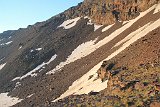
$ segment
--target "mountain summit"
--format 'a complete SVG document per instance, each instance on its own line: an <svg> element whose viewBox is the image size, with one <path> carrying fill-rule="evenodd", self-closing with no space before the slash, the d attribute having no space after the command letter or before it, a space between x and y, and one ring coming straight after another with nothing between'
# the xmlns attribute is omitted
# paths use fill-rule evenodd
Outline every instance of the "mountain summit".
<svg viewBox="0 0 160 107"><path fill-rule="evenodd" d="M137 106L156 107L160 107L160 36L160 4L159 0L84 0L83 2L45 21L30 25L26 28L21 28L14 31L6 31L0 34L0 107L70 107L116 107Z"/></svg>

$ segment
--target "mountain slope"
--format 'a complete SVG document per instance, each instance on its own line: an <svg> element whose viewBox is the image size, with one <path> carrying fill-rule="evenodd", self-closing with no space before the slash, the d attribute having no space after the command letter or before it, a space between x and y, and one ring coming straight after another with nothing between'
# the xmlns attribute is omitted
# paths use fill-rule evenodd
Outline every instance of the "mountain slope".
<svg viewBox="0 0 160 107"><path fill-rule="evenodd" d="M10 106L14 105L16 107L21 106L25 107L32 106L61 106L63 105L72 106L80 103L76 102L72 105L69 105L70 101L74 100L74 97L68 98L58 102L52 102L70 95L87 94L93 91L98 92L102 90L102 94L106 93L105 96L111 97L114 95L118 95L119 97L128 96L123 94L120 95L116 93L112 94L107 93L107 89L111 93L114 86L110 84L115 78L103 82L98 77L97 70L101 67L103 60L109 60L116 62L114 70L125 67L129 71L128 75L132 75L130 71L138 69L139 65L145 65L149 63L149 65L155 65L159 69L159 39L160 13L158 12L159 6L158 1L142 1L144 2L143 7L141 2L139 2L139 8L142 12L137 11L138 15L129 18L133 20L122 19L122 21L114 21L114 15L112 16L111 21L112 25L107 25L111 23L102 22L93 17L94 15L102 16L96 12L92 14L82 11L89 8L94 9L93 7L89 7L88 1L85 1L77 6L70 9L46 21L37 23L24 29L20 29L16 31L10 31L0 34L1 41L0 52L0 93L0 97L6 95L5 93L9 92L8 96L17 97L21 99L21 100L14 103ZM114 97L113 98L121 104L125 104L124 102ZM80 97L85 98L89 95L83 95L81 96L76 96L75 100ZM91 2L91 4L102 3L95 0ZM153 76L153 78L157 78L159 73L159 70L156 71L157 76ZM136 74L133 73L133 78L125 76L132 80ZM129 5L133 6L133 3L128 2L127 6ZM103 24L108 24L106 25L98 25L98 23ZM151 82L154 79L147 79ZM115 76L123 77L119 74ZM151 74L146 74L147 78ZM126 75L126 71L122 71ZM150 100L148 96L146 100ZM6 107L3 103L2 107ZM100 93L96 96L102 95ZM124 9L121 15L123 14ZM145 78L145 76L141 79Z"/></svg>
<svg viewBox="0 0 160 107"><path fill-rule="evenodd" d="M82 93L86 94L91 91L100 91L99 90L99 88L102 89L108 86L106 85L105 81L103 84L105 85L100 86L101 82L96 81L95 82L96 77L97 76L94 76L95 78L88 82L90 83L84 83L84 85L79 85L83 83L83 82L87 82L87 80L91 75L96 75L96 71L101 64L100 62L99 64L95 66L95 67L90 70L88 74L85 74L88 76L85 76L80 79L74 83L73 82L73 86L70 87L70 90L68 90L70 94L69 95L74 94L72 93L77 94L84 94ZM155 20L155 23L145 25L142 27L141 27L137 30L133 32L122 40L123 45L119 49L114 52L109 56L108 56L106 60L109 60L110 59L122 51L131 44L135 41L144 36L149 32L158 27L159 27L159 23L160 23L158 19L156 22ZM112 36L112 34L104 41L106 42L108 38L108 41L110 36L111 36L111 38L117 34L118 36L118 33L117 32L120 32L117 30L117 31L116 33L116 30ZM126 29L127 24L122 27L123 31L124 29L125 27ZM127 23L129 24L128 25L130 25L130 23L134 22L135 23L132 19L132 21ZM96 87L96 83L97 85L97 90L96 90L95 85ZM124 43L125 41L124 41L126 39L127 37L126 43ZM121 29L120 27L120 31L122 32L123 32ZM68 96L68 92L67 91L66 93ZM147 62L149 61L145 61L143 62ZM81 88L86 87L83 89ZM101 45L103 44L101 43L100 43ZM123 64L120 65L123 66ZM92 83L91 81L92 81L94 82ZM74 90L71 89L73 88ZM66 96L65 94L63 95ZM120 44L119 42L118 44ZM96 45L95 43L94 45ZM113 46L112 48L114 48ZM76 90L75 88L76 86ZM90 91L88 91L89 89ZM137 18L138 20L138 17ZM123 34L124 36L124 33ZM133 58L133 55L132 56ZM98 85L97 83L98 82ZM92 85L94 86L91 86Z"/></svg>
<svg viewBox="0 0 160 107"><path fill-rule="evenodd" d="M83 105L90 106L102 107L115 106L122 107L134 105L137 106L144 106L149 107L147 106L152 105L152 107L155 107L154 102L160 102L160 98L158 93L157 95L155 91L156 87L156 84L159 84L160 80L159 76L160 74L160 70L159 61L157 60L157 56L159 56L159 34L160 28L157 28L145 36L134 43L129 47L125 49L122 53L118 54L115 58L113 58L111 62L116 61L117 63L113 69L116 71L116 70L120 70L118 74L114 75L108 80L107 87L107 88L102 91L98 92L100 93L94 91L87 94L78 95L83 91L84 94L87 91L86 88L89 90L92 84L88 86L90 87L86 87L86 81L91 81L95 78L93 77L88 77L93 74L90 73L86 79L83 78L83 77L75 82L69 89L66 93L65 93L59 98L63 98L66 95L72 92L73 87L83 87L78 90L74 89L75 93L63 99L58 101L51 104L51 107L54 106L58 107L65 106L85 106ZM95 89L99 87L100 88L99 82L98 86L95 82L93 82L94 86L94 90ZM83 85L76 83L82 80L81 79L85 82L84 83ZM149 57L148 56L148 55L154 55ZM158 103L156 107L159 107ZM155 51L153 51L149 50L151 49ZM141 53L145 53L146 54L141 54ZM104 81L103 84L106 84ZM74 84L78 84L77 86L75 85ZM110 63L110 60L109 62L106 63ZM120 68L123 67L122 69Z"/></svg>

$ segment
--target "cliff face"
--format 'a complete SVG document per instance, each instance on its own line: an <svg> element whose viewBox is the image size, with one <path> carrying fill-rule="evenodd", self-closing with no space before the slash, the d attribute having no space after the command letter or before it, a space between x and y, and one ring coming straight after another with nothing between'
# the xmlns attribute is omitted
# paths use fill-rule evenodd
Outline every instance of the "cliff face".
<svg viewBox="0 0 160 107"><path fill-rule="evenodd" d="M89 16L92 20L94 23L101 24L105 24L105 25L113 23L119 20L119 21L123 21L132 19L139 15L139 12L141 12L147 9L156 3L160 2L158 1L160 0L84 0L84 2L79 4L78 6L70 8L70 9L65 12L65 14L67 17L67 18L79 16Z"/></svg>

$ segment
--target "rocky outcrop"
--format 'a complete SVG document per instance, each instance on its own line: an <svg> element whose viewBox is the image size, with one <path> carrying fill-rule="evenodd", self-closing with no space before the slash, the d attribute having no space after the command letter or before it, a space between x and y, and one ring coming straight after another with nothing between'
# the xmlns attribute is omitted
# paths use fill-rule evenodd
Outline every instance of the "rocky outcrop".
<svg viewBox="0 0 160 107"><path fill-rule="evenodd" d="M93 20L95 22L101 24L109 24L114 22L118 20L123 20L121 21L128 20L134 18L138 15L140 14L138 13L147 9L154 4L158 2L157 0L94 0L94 2L92 5L90 1L86 0L84 4L90 7L91 5L90 16Z"/></svg>
<svg viewBox="0 0 160 107"><path fill-rule="evenodd" d="M84 0L84 2L83 3L79 3L78 6L73 7L65 11L65 13L64 13L67 19L79 16L89 16L95 24L96 23L101 24L105 24L105 25L113 23L117 21L123 21L132 19L139 15L139 12L141 12L147 9L153 5L159 2L159 0Z"/></svg>
<svg viewBox="0 0 160 107"><path fill-rule="evenodd" d="M117 67L119 68L115 67L116 63L115 61L103 61L103 62L100 68L97 70L98 78L100 78L102 81L103 83L103 81L111 79L112 77L113 76L117 74L121 71L124 70L126 70L126 67Z"/></svg>
<svg viewBox="0 0 160 107"><path fill-rule="evenodd" d="M114 62L110 62L104 61L101 66L98 70L97 73L99 78L103 81L109 79L112 74L112 68L114 67L115 63Z"/></svg>

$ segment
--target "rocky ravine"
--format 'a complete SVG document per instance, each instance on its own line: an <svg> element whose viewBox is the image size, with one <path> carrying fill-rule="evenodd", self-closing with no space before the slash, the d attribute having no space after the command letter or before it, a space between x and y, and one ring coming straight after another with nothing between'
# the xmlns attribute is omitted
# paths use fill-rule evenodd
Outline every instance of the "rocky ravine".
<svg viewBox="0 0 160 107"><path fill-rule="evenodd" d="M0 34L0 60L0 93L4 93L9 92L8 96L17 97L21 99L21 100L13 102L10 106L21 107L29 107L60 106L108 106L106 105L117 106L138 105L142 106L149 100L148 106L153 102L159 102L159 93L155 92L156 87L159 81L158 75L159 73L159 36L160 17L158 1L144 0L131 1L127 0L104 1L92 0L94 1L85 0L85 1L48 20L43 22L39 22L34 25L30 25L26 28L21 28L16 31L10 31ZM98 79L97 71L100 67L102 63L106 58L111 60L115 66L109 70L113 70L114 75L109 75L105 69L110 62L110 61L103 64L101 74ZM54 103L52 102L58 98L63 98L66 96L77 94L85 94L87 95L72 96ZM146 90L139 90L137 87L144 85L144 78L146 78L147 82ZM137 97L137 88L141 95ZM130 44L139 39L140 40L132 45ZM152 97L146 93L150 92L151 90ZM117 70L122 72L118 73L114 73ZM132 96L129 95L128 92L132 92ZM139 100L133 100L136 96ZM145 36L147 37L141 40L141 38ZM0 94L0 99L4 94ZM123 87L120 86L122 82ZM107 25L113 23L113 24L108 26ZM69 86L71 90L68 90ZM91 92L92 90L97 92ZM108 82L105 80L109 79ZM99 93L102 89L103 91Z"/></svg>

